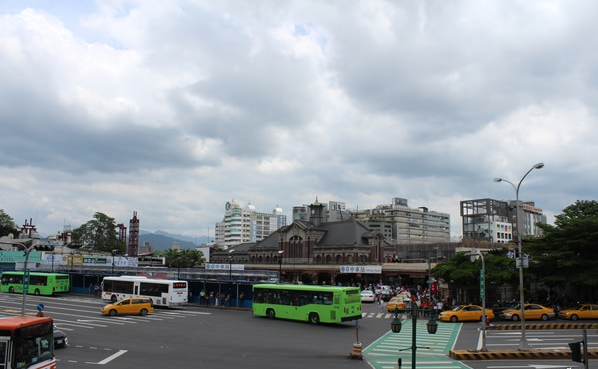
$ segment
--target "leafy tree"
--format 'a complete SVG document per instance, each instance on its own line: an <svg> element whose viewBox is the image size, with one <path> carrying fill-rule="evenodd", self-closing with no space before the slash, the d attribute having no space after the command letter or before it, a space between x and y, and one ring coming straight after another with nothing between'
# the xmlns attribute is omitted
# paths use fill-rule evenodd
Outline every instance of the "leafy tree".
<svg viewBox="0 0 598 369"><path fill-rule="evenodd" d="M15 236L19 235L18 234L18 229L16 223L15 223L13 218L9 215L2 209L0 209L0 236L6 236L10 234L12 234Z"/></svg>
<svg viewBox="0 0 598 369"><path fill-rule="evenodd" d="M476 260L472 263L470 255L466 252L460 252L453 255L447 262L438 264L432 269L432 273L447 281L451 281L457 286L466 288L479 286L479 278L481 267L481 259ZM506 252L496 251L484 254L485 268L485 277L487 285L501 285L505 283L512 283L516 282L517 276L514 260L506 256Z"/></svg>
<svg viewBox="0 0 598 369"><path fill-rule="evenodd" d="M594 291L598 283L598 276L595 272L595 262L598 258L598 201L579 200L564 209L562 214L555 216L555 225L541 224L540 226L544 231L544 237L536 240L526 240L523 250L531 255L530 271L536 279L542 282L550 288L570 284L583 290L586 298L595 295Z"/></svg>
<svg viewBox="0 0 598 369"><path fill-rule="evenodd" d="M204 261L203 253L198 250L189 249L177 250L173 249L169 249L164 252L165 261L167 266L171 268L188 268L199 267Z"/></svg>
<svg viewBox="0 0 598 369"><path fill-rule="evenodd" d="M73 242L80 244L87 248L97 251L111 252L115 251L116 254L123 254L125 249L124 241L118 239L116 229L116 224L114 219L100 212L96 212L93 219L73 230Z"/></svg>

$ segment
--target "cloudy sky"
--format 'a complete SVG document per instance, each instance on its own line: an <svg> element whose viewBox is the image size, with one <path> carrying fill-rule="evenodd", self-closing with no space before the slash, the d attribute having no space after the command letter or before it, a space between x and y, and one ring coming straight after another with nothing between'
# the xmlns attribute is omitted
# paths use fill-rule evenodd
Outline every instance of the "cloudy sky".
<svg viewBox="0 0 598 369"><path fill-rule="evenodd" d="M451 238L462 236L459 201L479 198L514 199L515 191L509 184L492 182L498 176L516 183L535 163L544 162L545 168L531 172L521 186L520 199L535 201L551 221L575 200L596 200L598 177L598 38L598 1L496 1L256 0L244 1L176 0L88 1L0 0L0 205L19 225L31 218L42 235L58 233L65 224L78 227L100 211L127 225L136 210L143 230L160 230L191 236L213 235L214 224L222 219L225 202L234 199L244 207L249 202L264 213L279 205L290 218L292 207L313 202L344 201L349 209L363 209L389 203L393 197L407 198L410 206L451 214Z"/></svg>

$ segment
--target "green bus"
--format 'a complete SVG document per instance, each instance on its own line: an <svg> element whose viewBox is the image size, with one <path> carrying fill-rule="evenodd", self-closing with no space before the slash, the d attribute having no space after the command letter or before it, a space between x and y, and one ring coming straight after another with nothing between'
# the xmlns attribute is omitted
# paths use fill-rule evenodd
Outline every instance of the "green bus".
<svg viewBox="0 0 598 369"><path fill-rule="evenodd" d="M58 293L65 293L70 291L70 281L69 274L37 272L29 272L29 283L27 293L38 295L45 295L49 296ZM3 271L0 277L0 292L19 293L23 293L23 271Z"/></svg>
<svg viewBox="0 0 598 369"><path fill-rule="evenodd" d="M253 288L253 299L252 310L254 315L261 316L266 316L272 319L277 318L305 321L313 324L324 323L338 323L362 318L360 291L359 287L348 287L278 284L255 284Z"/></svg>

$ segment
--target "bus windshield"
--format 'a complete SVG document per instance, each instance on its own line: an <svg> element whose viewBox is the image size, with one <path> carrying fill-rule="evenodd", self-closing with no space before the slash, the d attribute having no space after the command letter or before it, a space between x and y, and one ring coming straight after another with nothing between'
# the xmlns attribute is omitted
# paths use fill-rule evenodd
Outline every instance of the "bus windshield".
<svg viewBox="0 0 598 369"><path fill-rule="evenodd" d="M53 320L48 317L41 318L31 317L0 318L0 355L3 359L2 363L4 368L50 368L55 362L53 347ZM12 341L12 345L8 344Z"/></svg>

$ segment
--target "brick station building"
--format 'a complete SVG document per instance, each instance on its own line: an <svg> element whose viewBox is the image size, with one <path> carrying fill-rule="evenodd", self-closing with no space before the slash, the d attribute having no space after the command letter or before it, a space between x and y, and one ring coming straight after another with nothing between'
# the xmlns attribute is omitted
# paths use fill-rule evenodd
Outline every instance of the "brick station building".
<svg viewBox="0 0 598 369"><path fill-rule="evenodd" d="M245 269L280 271L282 282L313 284L339 284L348 285L376 283L395 283L412 285L427 285L428 269L437 265L428 261L442 256L447 260L462 243L434 243L403 245L394 245L388 242L379 231L371 231L362 223L353 219L343 221L325 222L325 207L316 200L309 208L309 221L296 220L289 225L281 227L262 241L235 245L223 251L214 251L211 256L211 263L226 263L243 264ZM364 268L350 268L360 266Z"/></svg>

